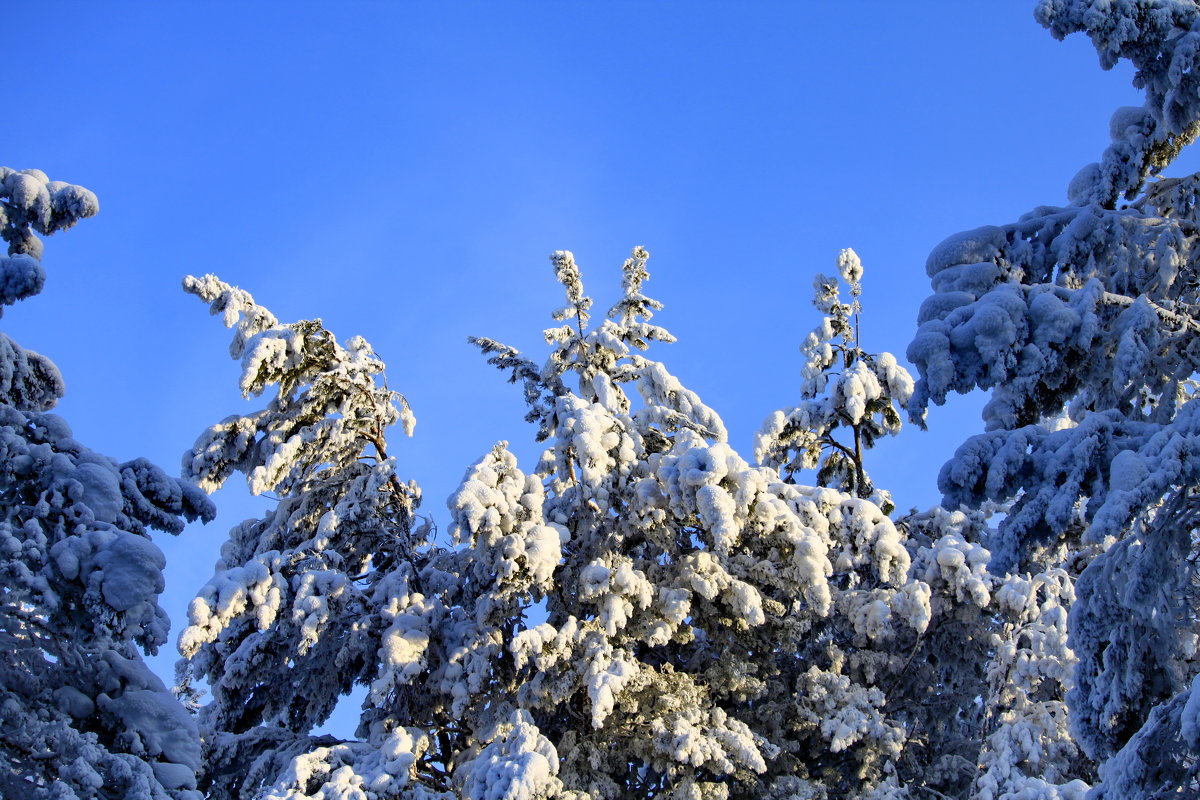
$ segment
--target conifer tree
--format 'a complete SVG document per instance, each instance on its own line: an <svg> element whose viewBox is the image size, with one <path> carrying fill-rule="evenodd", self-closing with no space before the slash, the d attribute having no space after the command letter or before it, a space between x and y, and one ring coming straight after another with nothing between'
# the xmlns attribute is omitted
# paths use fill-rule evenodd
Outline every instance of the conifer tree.
<svg viewBox="0 0 1200 800"><path fill-rule="evenodd" d="M395 706L416 721L428 710L409 694L390 692L389 676L377 674L410 652L415 638L397 627L406 616L405 598L419 598L421 532L412 513L420 498L416 484L401 481L387 449L386 432L395 423L410 433L415 421L403 397L379 381L384 366L361 336L340 344L318 319L282 324L247 293L209 276L185 279L185 290L199 297L235 331L229 352L243 366L240 387L244 396L271 394L265 409L249 414L232 416L209 428L184 458L184 473L206 490L215 490L235 472L243 473L253 494L272 493L278 504L262 518L248 520L232 530L213 575L190 605L187 626L180 635L179 686L198 709L206 763L203 786L211 798L279 796L289 787L374 785L375 780L405 785L416 752L427 746L423 736L390 725ZM372 708L360 725L361 742L347 744L312 734L356 683L372 685ZM199 691L206 686L212 700L199 706Z"/></svg>
<svg viewBox="0 0 1200 800"><path fill-rule="evenodd" d="M341 348L317 322L282 326L244 293L208 277L187 284L237 328L233 354L243 359L244 391L280 386L267 410L214 425L188 457L188 473L208 487L237 470L280 498L275 512L235 529L215 576L194 603L182 639L184 685L203 677L214 695L200 715L209 765L205 786L214 797L352 797L356 791L402 797L756 797L766 793L815 791L833 781L844 794L881 783L901 747L903 729L884 712L885 694L863 675L872 669L842 652L822 621L838 606L843 634L879 642L916 635L928 619L928 587L909 578L910 559L892 522L874 503L835 491L786 484L772 469L748 465L729 447L720 418L643 349L672 337L649 320L659 304L642 294L647 254L639 247L623 267L623 297L599 326L589 326L590 304L571 254L556 252L551 260L568 300L546 337L552 352L540 367L499 342L475 340L523 388L547 451L533 473L525 474L502 442L471 469L451 501L453 546L422 543L399 493L381 431L402 414L375 378L382 366L361 343ZM370 685L356 741L342 742L310 734L354 681ZM854 590L835 594L831 574Z"/></svg>
<svg viewBox="0 0 1200 800"><path fill-rule="evenodd" d="M1200 36L1200 8L1193 2L1042 0L1035 13L1056 37L1086 31L1106 68L1129 58L1146 97L1143 107L1118 109L1111 120L1112 143L1099 162L1083 168L1071 182L1065 207L1039 206L1015 223L958 234L934 249L927 266L936 293L924 303L909 357L921 372L911 409L919 417L929 403L977 386L992 392L985 414L987 433L968 439L938 478L948 507L1000 504L1007 512L992 540L993 571L1063 571L1076 579L1068 626L1070 647L1078 660L1068 701L1071 737L1099 769L1095 798L1149 798L1168 792L1200 792L1200 694L1193 689L1196 679L1197 597L1195 590L1196 487L1200 484L1195 394L1200 351L1197 341L1196 196L1200 176L1164 177L1163 172L1200 129L1200 83L1193 66Z"/></svg>
<svg viewBox="0 0 1200 800"><path fill-rule="evenodd" d="M863 498L874 498L888 514L894 509L886 492L878 494L864 467L864 455L880 435L896 435L901 429L900 412L906 407L913 390L912 378L890 353L871 354L863 349L860 338L862 262L853 250L842 250L837 263L840 279L848 286L850 302L842 302L839 279L819 273L814 277L814 306L824 315L821 323L809 334L801 348L807 360L802 371L801 405L771 414L756 437L755 458L780 470L787 476L794 476L799 470L817 468L817 485L831 486ZM848 429L848 441L840 441L835 432Z"/></svg>
<svg viewBox="0 0 1200 800"><path fill-rule="evenodd" d="M903 798L923 790L959 797L1080 796L1076 752L1062 734L1061 699L1066 687L1062 602L1072 585L1058 576L991 576L983 517L938 509L893 522L876 503L835 488L808 487L742 460L728 444L722 420L645 351L673 337L650 320L659 303L643 295L648 254L637 247L623 265L623 296L598 326L572 254L560 251L550 259L568 300L544 335L551 350L541 366L492 339L473 340L524 392L545 454L527 474L502 441L470 468L450 501L452 542L435 546L412 525L416 486L399 483L386 453L386 427L406 415L402 401L380 384L382 365L357 338L343 349L317 321L282 326L245 293L209 277L186 284L237 328L232 352L242 359L245 391L280 386L266 410L225 420L203 436L187 459L189 473L207 487L237 470L280 498L274 512L235 528L213 579L194 603L181 642L183 683L206 680L214 696L199 712L208 765L203 785L218 798L513 798L756 797ZM355 740L343 741L311 733L355 682L369 687ZM910 383L893 359L858 352L851 363L884 364L889 409ZM827 386L844 380L845 358L811 360L805 380ZM863 487L852 468L847 486Z"/></svg>
<svg viewBox="0 0 1200 800"><path fill-rule="evenodd" d="M905 548L911 557L908 582L921 588L929 620L910 636L862 636L864 613L885 614L887 593L865 590L857 573L834 573L834 612L814 629L843 649L850 676L864 686L886 687L887 708L906 733L904 745L875 796L899 798L930 791L946 796L994 799L1032 793L1046 797L1075 797L1088 788L1078 777L1088 773L1066 731L1063 700L1074 660L1065 643L1065 620L1073 583L1060 569L1047 574L997 576L988 571L991 533L986 513L934 510L914 511L896 521ZM859 337L863 267L853 250L844 250L838 257L839 276L849 286L850 302L842 302L837 277L816 275L814 305L825 317L803 343L802 405L770 415L755 440L759 459L782 470L792 483L803 477L799 470L816 468L817 483L830 482L848 492L871 493L891 507L887 492L870 484L864 461L880 434L899 435L900 416L913 390L912 379L890 353L868 354ZM864 786L826 786L836 796L861 796ZM844 443L833 437L839 429L851 432Z"/></svg>
<svg viewBox="0 0 1200 800"><path fill-rule="evenodd" d="M187 520L213 517L213 508L201 492L140 458L121 464L78 443L64 419L48 412L63 394L63 382L54 363L0 333L0 609L0 796L51 800L200 800L196 787L201 754L194 722L142 660L142 653L154 653L166 640L168 619L156 600L163 587L164 556L150 538L150 528L178 534ZM50 235L98 211L96 196L81 187L50 180L41 171L0 169L0 235L8 244L8 256L0 259L0 304L7 306L40 293L45 280L39 234Z"/></svg>

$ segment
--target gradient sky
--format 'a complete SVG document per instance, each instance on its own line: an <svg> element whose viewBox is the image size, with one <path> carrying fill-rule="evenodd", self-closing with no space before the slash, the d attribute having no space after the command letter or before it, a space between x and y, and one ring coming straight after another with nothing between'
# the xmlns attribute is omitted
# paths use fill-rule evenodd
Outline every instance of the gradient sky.
<svg viewBox="0 0 1200 800"><path fill-rule="evenodd" d="M928 286L923 263L934 244L960 230L1011 221L1037 205L1065 203L1067 181L1108 144L1108 116L1120 105L1140 104L1127 66L1103 73L1086 38L1056 42L1034 22L1026 1L796 2L199 3L20 3L6 9L6 165L86 186L100 197L100 215L46 241L46 290L3 313L4 331L58 363L69 390L59 409L82 442L121 461L144 455L175 473L181 454L207 425L250 407L240 398L226 330L178 286L183 274L213 272L249 291L283 321L319 317L342 339L363 334L389 365L389 383L408 397L419 420L413 440L392 439L401 473L426 487L425 510L446 530L445 500L468 466L500 439L509 439L528 471L539 449L523 419L522 395L465 343L469 334L495 337L542 360L542 332L562 298L546 257L554 249L573 249L599 311L619 295L619 266L634 244L651 251L649 294L667 305L655 319L680 339L650 352L724 417L734 446L749 457L753 434L767 413L797 400L801 340L820 318L810 304L812 273L832 270L839 249L853 246L865 262L864 346L902 357ZM931 412L929 434L913 429L871 454L867 467L903 508L937 502L936 471L963 438L980 430L977 397ZM229 527L262 506L236 487L218 492L218 521L158 540L169 558L165 605L179 631L188 600L205 580ZM154 662L168 678L173 651Z"/></svg>

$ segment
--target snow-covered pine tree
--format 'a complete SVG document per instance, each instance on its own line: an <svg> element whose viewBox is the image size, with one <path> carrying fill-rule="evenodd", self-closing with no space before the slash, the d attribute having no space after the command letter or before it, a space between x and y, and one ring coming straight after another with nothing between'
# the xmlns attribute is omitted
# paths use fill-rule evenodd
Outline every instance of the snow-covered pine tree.
<svg viewBox="0 0 1200 800"><path fill-rule="evenodd" d="M728 446L720 418L642 349L671 335L648 321L658 304L642 294L647 254L638 247L624 265L624 295L599 326L589 326L589 306L572 255L561 251L551 259L568 298L548 336L552 352L541 367L495 341L476 340L526 391L531 417L549 448L528 476L502 442L470 469L452 500L454 546L439 549L423 543L411 523L415 489L397 481L382 432L405 412L378 379L382 365L359 339L343 348L316 322L281 325L246 294L208 277L187 284L237 328L232 353L243 361L243 391L280 387L266 410L214 425L189 455L186 472L211 487L238 469L280 499L273 513L235 528L213 579L193 604L181 642L183 683L207 681L214 697L199 716L209 763L203 786L217 798L551 798L858 796L894 776L905 749L905 721L889 716L887 687L903 672L930 614L928 585L913 576L900 533L877 505L839 491L786 484L772 468L749 466ZM369 685L361 723L354 742L310 734L354 681Z"/></svg>
<svg viewBox="0 0 1200 800"><path fill-rule="evenodd" d="M524 796L555 786L553 749L530 723L528 715L511 705L517 675L507 646L529 600L545 587L560 558L558 528L540 523L540 485L518 473L513 458L500 446L471 471L466 484L475 494L474 538L453 549L431 546L412 512L420 496L414 482L400 482L387 449L387 430L397 422L409 433L414 421L405 401L382 382L383 364L359 336L341 346L318 320L282 325L246 293L209 276L185 281L185 289L201 297L236 330L231 353L242 362L242 391L247 395L274 391L267 409L229 418L206 431L185 459L185 472L211 490L237 471L245 474L253 492L271 492L279 504L261 519L244 522L232 531L213 576L189 609L189 625L180 638L180 684L197 705L205 684L213 698L198 709L207 765L202 784L211 798L430 798ZM367 687L356 739L347 741L311 733L355 683Z"/></svg>
<svg viewBox="0 0 1200 800"><path fill-rule="evenodd" d="M1087 166L1071 181L1066 207L1038 207L1015 223L958 234L934 249L927 266L936 293L925 302L908 356L921 373L910 411L919 419L930 402L942 403L948 392L987 388L992 397L984 412L987 433L968 439L938 477L948 507L1002 504L1008 511L992 540L993 571L1062 571L1077 578L1069 618L1070 646L1078 660L1069 701L1071 732L1085 754L1099 765L1095 798L1145 798L1200 791L1200 690L1197 681L1198 599L1195 584L1196 491L1200 481L1200 403L1195 403L1200 350L1197 202L1200 176L1165 178L1161 173L1200 130L1200 6L1177 0L1133 0L1123 3L1042 0L1036 16L1057 37L1086 31L1106 68L1127 57L1146 96L1143 107L1118 109L1111 122L1112 143L1098 163Z"/></svg>
<svg viewBox="0 0 1200 800"><path fill-rule="evenodd" d="M265 518L238 526L182 637L184 681L209 680L215 699L200 712L209 764L204 784L213 798L418 798L847 797L904 798L919 790L997 798L1002 792L1054 790L1035 773L1066 780L1074 750L1061 742L1061 609L1047 581L989 576L979 516L937 511L906 518L898 529L876 504L831 488L807 488L743 461L728 446L720 419L642 349L672 337L648 320L659 305L642 294L647 254L639 248L624 265L624 295L601 325L589 327L589 301L570 253L551 258L568 296L542 367L495 341L475 340L525 390L532 420L549 446L534 473L526 475L502 442L470 469L452 500L454 546L432 548L412 530L411 509L397 513L395 477L382 431L405 412L376 380L383 366L356 340L343 351L317 322L283 327L244 293L208 277L187 284L238 328L232 352L243 360L244 388L290 386L259 414L231 418L207 432L188 459L190 475L214 482L241 469L260 490L272 474L294 476L273 485L281 505ZM355 741L312 736L311 730L355 681L370 685ZM336 588L310 600L313 580ZM840 372L844 359L832 359L818 369ZM365 564L373 551L394 554Z"/></svg>
<svg viewBox="0 0 1200 800"><path fill-rule="evenodd" d="M78 443L64 420L48 412L63 394L63 382L53 362L0 334L0 795L9 798L140 800L201 800L196 788L201 754L194 721L141 659L165 642L169 620L156 601L163 587L164 556L148 535L149 527L178 534L187 520L212 517L212 506L200 491L140 459L121 464ZM41 171L0 169L0 235L8 244L8 256L0 259L0 305L10 305L40 292L45 279L38 236L61 231L99 210L95 195L81 187L50 180Z"/></svg>
<svg viewBox="0 0 1200 800"><path fill-rule="evenodd" d="M871 498L889 514L894 507L886 492L878 493L864 468L864 455L881 435L896 435L901 429L900 412L906 407L913 390L912 378L890 353L871 354L864 350L860 341L861 287L863 265L854 250L842 250L837 262L839 276L815 275L813 305L824 315L821 322L808 336L802 346L806 361L802 372L801 403L789 410L773 412L755 438L755 456L759 462L774 467L790 478L803 469L817 469L817 485L833 487L862 498ZM839 277L849 289L850 301L843 302ZM838 430L849 431L846 442L835 435Z"/></svg>
<svg viewBox="0 0 1200 800"><path fill-rule="evenodd" d="M647 253L636 247L624 265L623 296L600 325L588 327L590 305L572 254L558 251L551 259L568 301L555 316L565 324L545 332L553 351L541 367L493 340L475 340L526 392L532 420L549 444L519 503L516 478L507 505L500 507L494 467L502 448L483 461L453 500L460 540L477 541L536 517L560 532L561 560L545 589L529 594L505 644L516 672L512 711L552 746L554 779L543 786L544 795L578 798L858 797L893 776L907 739L902 722L889 715L887 687L904 668L913 643L929 622L929 586L910 577L910 558L899 531L875 503L831 488L808 488L783 481L773 468L750 466L729 446L721 419L644 351L652 341L670 342L669 333L649 321L659 304L642 294ZM547 619L535 625L535 603Z"/></svg>
<svg viewBox="0 0 1200 800"><path fill-rule="evenodd" d="M430 633L406 627L424 605L420 574L423 527L413 523L420 492L414 483L401 481L387 449L387 429L397 423L409 434L415 422L404 398L381 381L384 364L360 336L340 344L318 319L282 324L247 293L209 276L185 279L185 290L199 297L235 331L229 353L241 362L243 396L271 394L267 407L252 414L231 416L207 430L184 458L184 473L206 490L215 490L236 471L244 474L251 491L278 500L271 512L233 528L212 577L189 606L188 627L180 634L179 684L196 706L205 685L213 698L198 709L206 763L202 786L211 798L304 797L420 797L422 785L438 785L442 771L429 731L442 731L452 723L433 697L399 687L392 669L409 676ZM372 686L355 742L312 733L356 683Z"/></svg>
<svg viewBox="0 0 1200 800"><path fill-rule="evenodd" d="M905 730L905 745L875 797L902 798L933 792L946 797L976 797L989 800L1022 792L1075 797L1086 791L1086 784L1073 780L1080 771L1061 713L1072 659L1065 645L1065 613L1061 601L1070 597L1071 583L1060 571L1049 575L997 577L987 572L989 532L986 515L934 509L901 517L896 523L911 560L907 582L922 587L930 618L921 630L883 637L862 636L865 618L888 615L890 596L838 559L832 579L834 611L812 627L816 640L834 642L842 654L845 675L858 686L886 687L888 713ZM848 492L869 493L890 506L886 491L872 486L864 461L879 435L900 433L900 416L914 388L910 377L890 353L871 354L863 349L859 333L862 263L847 249L838 256L838 273L849 286L851 302L842 302L837 277L816 275L814 305L824 317L800 348L804 354L800 406L770 414L756 438L757 457L795 482L801 469L816 469L817 481ZM837 796L847 796L847 788L825 785ZM839 429L850 432L843 442L834 437Z"/></svg>
<svg viewBox="0 0 1200 800"><path fill-rule="evenodd" d="M980 516L938 510L905 518L898 528L874 502L835 489L802 487L769 466L750 466L729 447L720 418L642 350L673 338L649 320L659 304L642 294L647 254L638 247L624 265L623 296L599 326L590 326L590 302L569 252L551 258L568 300L546 337L552 352L541 367L496 341L474 340L525 389L532 420L549 448L529 475L502 442L470 469L451 501L453 545L432 547L412 525L416 488L397 479L385 445L388 425L412 421L402 400L380 383L383 365L359 338L340 346L318 321L282 325L247 294L209 277L185 284L237 328L231 353L242 360L244 393L277 388L267 409L214 425L185 459L185 471L210 489L240 470L257 491L274 491L280 503L270 514L235 527L212 579L193 604L181 641L181 684L208 683L214 698L199 711L207 764L202 786L214 798L534 798L733 797L906 798L921 790L992 800L1024 790L1072 799L1087 787L1070 779L1075 752L1063 735L1060 710L1065 670L1061 598L1071 584L1052 576L991 577ZM351 742L311 733L355 682L369 687L359 729ZM837 383L845 358L806 371L805 380ZM896 365L886 382L892 399L904 397L907 375ZM895 364L884 353L862 361Z"/></svg>

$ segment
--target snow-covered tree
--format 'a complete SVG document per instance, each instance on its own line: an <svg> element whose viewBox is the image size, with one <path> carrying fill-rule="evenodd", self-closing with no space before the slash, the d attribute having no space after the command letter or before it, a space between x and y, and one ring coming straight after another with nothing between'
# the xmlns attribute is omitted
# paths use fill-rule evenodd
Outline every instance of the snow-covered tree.
<svg viewBox="0 0 1200 800"><path fill-rule="evenodd" d="M1069 185L1067 206L1037 208L1014 223L958 234L934 249L927 266L935 292L921 308L919 330L907 353L921 374L910 410L917 416L952 391L988 388L992 397L984 412L987 432L967 441L938 477L948 507L1000 504L1007 513L989 543L994 553L991 569L1077 576L1067 627L1076 665L1068 706L1072 737L1099 769L1094 797L1139 798L1200 791L1200 739L1196 738L1198 609L1195 585L1196 488L1200 485L1200 404L1195 402L1200 359L1197 228L1199 176L1163 177L1163 172L1200 129L1200 76L1194 68L1200 49L1200 8L1194 2L1042 0L1036 16L1057 37L1086 31L1107 69L1124 57L1132 62L1146 98L1143 107L1118 109L1111 122L1112 143L1098 163L1083 168Z"/></svg>
<svg viewBox="0 0 1200 800"><path fill-rule="evenodd" d="M200 750L195 723L142 660L142 652L153 653L166 641L168 619L156 600L163 587L164 555L150 539L148 528L179 534L186 520L212 517L212 506L200 491L140 459L121 464L80 444L63 419L47 412L63 394L63 382L54 363L0 333L0 795L9 798L166 800L196 800ZM0 304L7 305L40 293L45 279L38 236L60 231L99 210L95 195L81 187L50 180L41 171L0 169L0 235L8 244L8 256L0 259Z"/></svg>
<svg viewBox="0 0 1200 800"><path fill-rule="evenodd" d="M753 467L731 450L720 418L643 349L671 335L649 321L659 304L642 294L647 254L638 247L623 267L623 296L600 325L590 326L588 298L571 254L554 253L552 263L568 299L546 336L552 350L541 367L493 340L475 341L525 389L532 419L549 448L529 475L501 442L470 469L451 501L453 544L432 547L413 526L414 486L400 483L386 454L385 428L408 413L379 380L382 364L358 338L341 347L317 321L282 326L246 294L210 277L186 282L236 329L232 353L242 360L244 393L277 387L267 409L214 425L186 458L185 472L210 489L236 470L280 501L271 514L235 528L212 580L193 603L182 639L182 685L213 693L199 715L208 763L203 785L213 797L395 797L538 798L855 796L890 779L905 748L905 721L889 716L886 686L902 672L930 616L930 587L913 576L901 533L875 503L839 491L788 484L770 467ZM369 689L354 741L311 734L356 681Z"/></svg>
<svg viewBox="0 0 1200 800"><path fill-rule="evenodd" d="M905 745L886 782L876 790L879 797L905 797L928 791L951 797L1011 798L1023 792L1074 797L1086 789L1075 749L1066 730L1063 697L1069 686L1073 657L1066 645L1065 610L1073 585L1063 571L998 577L988 572L990 531L986 514L934 509L901 517L897 523L911 560L908 580L923 583L930 618L916 636L873 639L856 633L864 609L882 609L878 594L860 590L856 574L834 573L834 611L814 628L844 649L849 675L862 684L886 688L888 710L906 731ZM756 439L757 456L795 481L801 469L817 468L817 481L861 494L872 493L886 502L887 491L871 486L863 461L880 434L899 435L900 415L914 389L910 376L889 353L869 354L860 345L859 324L862 265L855 253L846 249L838 258L839 275L849 285L851 302L840 301L838 278L816 275L814 306L826 317L803 343L802 405L770 415ZM838 428L849 432L844 443L833 437Z"/></svg>
<svg viewBox="0 0 1200 800"><path fill-rule="evenodd" d="M789 410L772 413L755 439L756 460L777 468L789 478L802 469L817 469L816 483L877 501L889 514L894 506L885 492L877 494L864 466L864 455L881 435L896 435L901 429L900 412L906 407L914 386L909 374L890 353L870 354L861 347L860 334L862 262L853 250L843 250L837 261L839 276L848 285L850 303L841 299L839 278L818 273L814 279L814 306L824 315L821 322L808 336L802 346L806 361L802 372L801 403ZM848 429L848 441L841 441L834 433Z"/></svg>
<svg viewBox="0 0 1200 800"><path fill-rule="evenodd" d="M388 797L422 776L430 736L414 727L435 715L439 728L448 722L431 701L410 692L396 691L392 668L402 671L421 634L403 627L422 600L417 550L422 546L422 527L414 525L419 492L415 484L399 480L386 440L387 429L397 423L410 433L415 421L403 397L380 382L384 365L360 336L340 345L318 319L283 325L247 293L209 276L185 279L185 289L205 301L235 332L230 352L242 365L241 389L244 397L270 392L270 402L259 412L229 417L206 431L184 458L184 473L206 490L215 490L235 472L243 472L252 493L273 496L278 504L261 519L250 519L233 529L211 579L190 604L187 626L180 635L179 684L196 705L205 686L213 698L198 709L206 762L203 786L212 798L306 796L324 790L322 797L354 797L364 787ZM312 734L356 683L372 685L357 742L347 743ZM396 717L405 719L407 728L390 724Z"/></svg>
<svg viewBox="0 0 1200 800"><path fill-rule="evenodd" d="M982 515L935 510L894 521L872 501L832 487L807 487L737 456L718 415L644 351L673 337L650 321L659 304L643 294L648 254L637 247L623 266L623 295L598 326L572 254L558 251L550 259L568 300L545 335L551 351L541 366L492 339L473 340L523 389L545 453L528 474L502 441L470 468L450 502L452 543L435 547L414 524L415 485L400 483L386 448L387 426L412 420L403 401L382 383L382 364L359 338L340 346L318 321L281 325L245 293L209 277L185 283L236 329L232 354L242 360L244 393L277 387L264 411L230 418L208 430L185 459L185 472L210 489L236 471L279 499L274 511L234 528L213 578L193 603L181 642L183 688L213 692L199 713L207 763L202 786L215 798L728 798L907 798L924 791L955 797L1080 797L1085 788L1061 710L1073 660L1063 641L1072 583L1063 570L999 578L987 572L989 531ZM356 682L368 688L356 737L348 742L312 732ZM885 354L868 356L855 346L852 364L884 365L888 408L907 396L907 374ZM808 345L807 384L844 384L846 356L815 361ZM842 486L862 488L854 468ZM856 401L844 388L834 409Z"/></svg>
<svg viewBox="0 0 1200 800"><path fill-rule="evenodd" d="M502 441L471 467L451 501L451 543L435 547L415 521L416 485L401 482L387 450L386 428L412 418L382 380L383 365L360 338L340 346L318 321L281 325L246 294L210 277L187 284L237 329L231 353L243 361L243 394L274 393L267 409L214 425L188 457L184 473L210 489L240 470L255 491L276 494L277 508L236 528L181 637L183 688L213 693L199 714L207 761L202 788L219 798L845 798L1139 798L1200 791L1200 671L1196 553L1198 464L1196 219L1200 177L1166 178L1160 174L1200 127L1195 57L1200 51L1200 9L1192 2L1044 0L1037 15L1057 36L1087 30L1107 66L1130 57L1148 101L1113 116L1113 147L1072 181L1066 207L1040 207L1014 223L950 237L928 259L934 287L908 355L922 375L915 389L893 357L868 353L858 340L862 266L850 250L839 259L839 278L818 277L816 305L825 318L806 342L800 405L769 417L750 464L732 449L720 417L644 351L673 337L650 320L661 305L643 294L648 254L637 247L623 266L623 297L597 325L572 254L550 258L566 296L541 364L494 340L474 340L523 390L545 454L525 471ZM891 520L884 491L869 481L864 454L879 435L897 433L901 408L921 423L929 404L977 387L990 391L985 433L966 442L939 476L946 507ZM368 690L355 740L316 736L313 730L356 682ZM798 471L811 467L824 487L800 486Z"/></svg>
<svg viewBox="0 0 1200 800"><path fill-rule="evenodd" d="M805 487L783 480L773 467L749 465L729 446L721 419L657 362L642 355L651 343L673 339L649 320L659 304L642 294L647 253L637 247L623 266L623 296L600 325L589 327L591 305L570 252L552 255L556 275L566 291L567 305L554 315L566 324L545 331L552 353L541 367L494 340L476 340L495 364L523 384L532 420L549 446L532 476L501 484L495 478L502 447L475 469L453 501L459 539L476 542L533 522L558 530L562 563L538 559L550 580L524 596L516 623L496 641L511 653L517 678L507 704L553 746L553 776L565 797L853 797L894 784L909 741L906 716L922 706L921 697L901 704L888 692L898 684L932 615L930 586L915 576L902 533L874 502L835 489ZM549 534L541 533L534 551L555 556ZM530 552L526 534L508 546L510 553ZM844 359L825 359L815 370L844 369Z"/></svg>

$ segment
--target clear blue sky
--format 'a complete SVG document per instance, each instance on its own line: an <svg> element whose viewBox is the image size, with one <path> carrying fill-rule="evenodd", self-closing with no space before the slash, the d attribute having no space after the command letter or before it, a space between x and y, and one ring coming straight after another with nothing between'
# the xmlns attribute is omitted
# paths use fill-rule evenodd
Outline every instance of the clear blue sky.
<svg viewBox="0 0 1200 800"><path fill-rule="evenodd" d="M1070 176L1107 146L1107 119L1118 105L1140 104L1127 68L1102 73L1086 39L1057 43L1031 19L1031 1L796 2L199 3L23 3L7 8L5 165L84 185L100 197L101 214L46 242L44 294L4 311L5 332L58 362L69 389L60 411L87 445L122 460L144 455L175 472L181 454L207 425L242 409L225 329L178 286L183 274L213 272L251 292L284 321L319 316L342 338L363 334L388 363L391 386L408 395L418 419L415 439L392 443L403 474L424 484L427 512L446 529L444 501L468 465L499 439L510 439L530 470L536 453L519 394L464 341L468 335L490 335L542 358L541 332L562 300L546 256L554 249L573 249L599 310L616 299L621 261L636 243L651 250L649 294L667 303L657 320L680 338L656 355L726 419L735 446L748 456L753 433L767 413L797 399L800 341L819 319L809 304L812 273L831 270L839 249L854 246L865 263L864 344L903 356L921 300L929 293L924 257L946 235L984 224L1004 224L1037 205L1063 203ZM936 503L936 470L965 436L980 430L976 401L932 413L930 434L912 430L867 462L878 483L893 490L901 507ZM255 508L237 490L224 490L218 522L158 540L170 559L165 600L177 634L187 602L206 578L228 528Z"/></svg>

